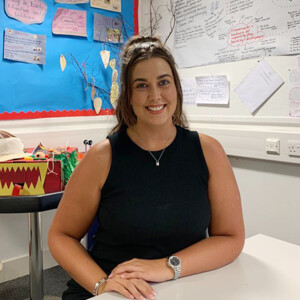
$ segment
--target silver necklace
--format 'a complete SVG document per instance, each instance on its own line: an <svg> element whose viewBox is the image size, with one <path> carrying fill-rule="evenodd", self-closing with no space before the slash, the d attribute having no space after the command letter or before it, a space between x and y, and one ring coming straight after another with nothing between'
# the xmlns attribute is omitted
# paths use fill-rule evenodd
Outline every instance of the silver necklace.
<svg viewBox="0 0 300 300"><path fill-rule="evenodd" d="M165 151L166 148L164 148L161 153L158 159L154 156L152 152L148 150L149 153L153 158L156 162L156 166L159 167L160 166L160 162L159 162L162 156Z"/></svg>
<svg viewBox="0 0 300 300"><path fill-rule="evenodd" d="M160 160L162 157L166 149L168 143L173 133L171 133L168 139L167 139L165 148L163 149L159 157L158 158L158 159L154 156L152 152L148 150L148 152L155 161L155 164L158 168L160 165ZM134 129L133 130L139 137L143 139L138 132Z"/></svg>

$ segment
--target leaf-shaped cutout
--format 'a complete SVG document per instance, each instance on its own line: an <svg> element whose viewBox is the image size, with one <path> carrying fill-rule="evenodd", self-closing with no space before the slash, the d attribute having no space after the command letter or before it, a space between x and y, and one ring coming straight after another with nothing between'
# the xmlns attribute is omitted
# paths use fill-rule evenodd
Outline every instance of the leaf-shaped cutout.
<svg viewBox="0 0 300 300"><path fill-rule="evenodd" d="M102 50L101 52L100 50L100 55L105 68L106 69L108 65L110 56L110 52L107 50Z"/></svg>
<svg viewBox="0 0 300 300"><path fill-rule="evenodd" d="M94 84L91 89L91 99L94 100L95 96L95 89Z"/></svg>
<svg viewBox="0 0 300 300"><path fill-rule="evenodd" d="M112 75L112 82L115 82L116 81L118 77L118 73L117 69L114 69Z"/></svg>
<svg viewBox="0 0 300 300"><path fill-rule="evenodd" d="M102 105L102 99L100 97L96 97L93 101L94 109L97 115L98 115L101 109Z"/></svg>
<svg viewBox="0 0 300 300"><path fill-rule="evenodd" d="M116 61L117 60L114 59L110 60L109 64L112 69L114 70L115 69Z"/></svg>
<svg viewBox="0 0 300 300"><path fill-rule="evenodd" d="M65 58L64 55L61 54L60 57L60 65L62 72L64 71L67 63Z"/></svg>
<svg viewBox="0 0 300 300"><path fill-rule="evenodd" d="M111 103L115 108L117 100L119 96L119 87L117 83L115 82L113 82L111 88L110 95L110 99Z"/></svg>

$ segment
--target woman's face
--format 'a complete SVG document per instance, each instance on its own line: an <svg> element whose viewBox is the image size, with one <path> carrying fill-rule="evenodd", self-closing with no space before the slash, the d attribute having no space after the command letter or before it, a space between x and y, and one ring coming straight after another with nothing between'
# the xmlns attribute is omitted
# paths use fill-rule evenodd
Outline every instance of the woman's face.
<svg viewBox="0 0 300 300"><path fill-rule="evenodd" d="M169 65L164 59L155 57L138 62L133 68L131 76L131 86L132 94L130 100L133 110L137 118L137 123L147 125L157 125L172 124L172 116L176 110L177 100L177 91L171 69Z"/></svg>

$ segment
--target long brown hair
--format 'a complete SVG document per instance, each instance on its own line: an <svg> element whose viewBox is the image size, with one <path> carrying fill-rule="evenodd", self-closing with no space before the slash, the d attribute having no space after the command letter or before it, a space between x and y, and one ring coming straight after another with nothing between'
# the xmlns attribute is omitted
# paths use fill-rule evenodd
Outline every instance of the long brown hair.
<svg viewBox="0 0 300 300"><path fill-rule="evenodd" d="M110 134L120 131L121 128L125 127L129 127L135 124L137 120L130 103L130 100L132 92L132 88L130 83L131 75L134 66L139 62L143 60L158 57L164 59L169 65L172 71L175 84L177 91L177 104L175 112L173 116L173 123L182 127L186 128L188 127L186 117L182 110L183 100L182 90L178 73L176 68L176 64L172 55L170 52L157 36L150 36L146 37L140 36L135 36L130 39L127 42L124 46L122 53L121 60L120 90L120 94L117 102L116 111L116 115L118 123L111 131Z"/></svg>

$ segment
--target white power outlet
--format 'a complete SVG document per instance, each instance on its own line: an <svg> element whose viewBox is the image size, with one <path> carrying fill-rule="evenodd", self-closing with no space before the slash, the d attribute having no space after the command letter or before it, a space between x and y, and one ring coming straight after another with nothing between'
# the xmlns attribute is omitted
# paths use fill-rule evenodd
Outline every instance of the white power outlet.
<svg viewBox="0 0 300 300"><path fill-rule="evenodd" d="M300 156L300 141L294 140L288 140L288 155L291 156Z"/></svg>
<svg viewBox="0 0 300 300"><path fill-rule="evenodd" d="M269 154L280 154L280 141L279 139L267 138L266 141L266 152Z"/></svg>

